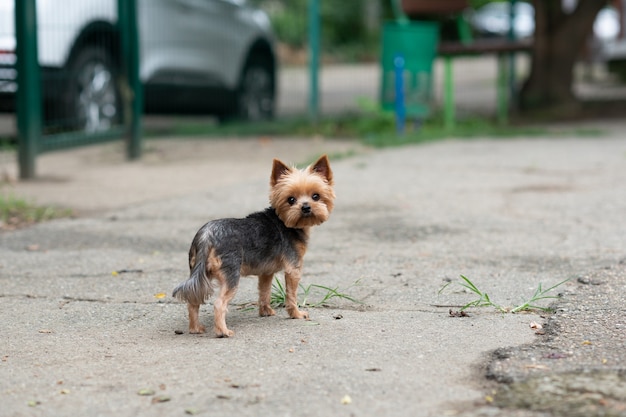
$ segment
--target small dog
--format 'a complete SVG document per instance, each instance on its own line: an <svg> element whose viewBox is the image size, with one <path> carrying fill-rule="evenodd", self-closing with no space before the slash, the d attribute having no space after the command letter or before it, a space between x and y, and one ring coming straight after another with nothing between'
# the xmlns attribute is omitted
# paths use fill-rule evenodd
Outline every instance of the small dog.
<svg viewBox="0 0 626 417"><path fill-rule="evenodd" d="M308 313L297 309L297 290L303 268L303 258L306 252L310 228L326 221L334 206L333 174L330 167L328 157L324 155L303 171L289 166L274 158L270 182L270 207L263 211L251 214L242 219L227 218L210 221L200 228L193 239L189 253L190 277L173 290L173 296L187 303L189 316L189 333L204 333L206 328L199 323L199 307L213 294L213 284L219 284L219 294L214 303L214 331L218 337L231 337L235 333L226 327L225 317L229 303L235 295L241 276L258 275L259 316L273 316L275 312L270 305L271 287L274 274L282 270L285 276L286 300L286 309L290 317L296 319L308 318Z"/></svg>

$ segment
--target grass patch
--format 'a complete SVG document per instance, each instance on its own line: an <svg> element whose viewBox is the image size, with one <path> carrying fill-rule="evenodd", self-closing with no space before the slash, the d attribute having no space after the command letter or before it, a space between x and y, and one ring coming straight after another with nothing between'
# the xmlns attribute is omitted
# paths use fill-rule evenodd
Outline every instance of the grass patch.
<svg viewBox="0 0 626 417"><path fill-rule="evenodd" d="M181 121L168 128L157 131L147 130L146 134L151 137L164 136L197 136L223 138L228 137L252 137L277 136L302 137L321 136L326 138L357 139L368 145L379 147L396 146L412 143L418 143L449 138L498 137L510 137L548 135L555 133L544 127L502 126L485 117L468 117L458 120L454 129L444 128L442 116L437 113L422 123L408 122L405 134L397 134L395 124L395 117L392 113L382 112L349 113L336 116L326 116L315 122L303 117L289 118L265 122L233 123L220 124L189 121ZM599 133L595 132L588 135L596 135ZM578 131L579 136L585 134Z"/></svg>
<svg viewBox="0 0 626 417"><path fill-rule="evenodd" d="M368 145L376 147L386 147L428 142L450 138L462 139L481 138L501 138L546 136L597 136L603 133L597 129L563 128L509 124L501 125L491 118L476 116L458 117L454 128L445 128L442 113L436 112L423 121L407 120L405 132L400 135L396 130L395 113L382 110L377 102L367 99L359 99L358 104L358 111L330 116L322 116L315 122L306 117L283 118L271 121L246 123L234 122L221 124L213 122L189 121L182 119L167 128L152 132L148 129L147 134L153 136L158 135L220 137L255 137L274 136L303 137L320 136L326 138L357 139Z"/></svg>
<svg viewBox="0 0 626 417"><path fill-rule="evenodd" d="M511 307L505 307L492 301L488 294L480 289L468 278L460 274L461 281L456 283L478 296L478 298L460 307L461 312L470 307L491 307L502 313L516 313L522 311L538 310L543 311L552 311L552 308L539 305L537 303L543 300L550 299L558 299L559 295L549 295L549 293L569 280L569 279L564 280L544 290L541 283L540 283L532 296L518 305ZM452 283L448 283L439 290L440 293Z"/></svg>
<svg viewBox="0 0 626 417"><path fill-rule="evenodd" d="M333 299L346 300L355 303L361 304L362 302L347 294L339 291L339 287L333 288L316 284L310 284L307 286L299 285L298 301L298 306L303 308L308 307L328 307ZM280 280L275 277L272 286L271 299L271 307L284 307L286 300L286 289ZM360 282L356 281L350 288L357 285ZM317 301L310 301L311 297L315 297Z"/></svg>
<svg viewBox="0 0 626 417"><path fill-rule="evenodd" d="M35 223L58 218L69 217L73 214L71 210L58 208L49 206L38 206L31 204L25 200L13 196L0 193L0 230L11 230L31 225Z"/></svg>

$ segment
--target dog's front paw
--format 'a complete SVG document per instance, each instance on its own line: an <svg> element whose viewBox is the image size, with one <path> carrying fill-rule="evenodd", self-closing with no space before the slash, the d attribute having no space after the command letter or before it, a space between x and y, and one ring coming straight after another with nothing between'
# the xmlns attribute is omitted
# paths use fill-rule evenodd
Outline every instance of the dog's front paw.
<svg viewBox="0 0 626 417"><path fill-rule="evenodd" d="M234 336L234 331L230 330L226 328L225 329L221 329L215 328L215 333L217 338L228 338Z"/></svg>
<svg viewBox="0 0 626 417"><path fill-rule="evenodd" d="M274 310L268 305L260 305L259 308L259 316L264 317L273 316L276 314Z"/></svg>
<svg viewBox="0 0 626 417"><path fill-rule="evenodd" d="M289 316L293 319L309 319L309 313L305 311L301 311L297 309L292 309L288 310L288 312Z"/></svg>
<svg viewBox="0 0 626 417"><path fill-rule="evenodd" d="M198 325L193 327L191 325L189 328L189 333L192 334L200 334L205 333L206 330L204 325Z"/></svg>

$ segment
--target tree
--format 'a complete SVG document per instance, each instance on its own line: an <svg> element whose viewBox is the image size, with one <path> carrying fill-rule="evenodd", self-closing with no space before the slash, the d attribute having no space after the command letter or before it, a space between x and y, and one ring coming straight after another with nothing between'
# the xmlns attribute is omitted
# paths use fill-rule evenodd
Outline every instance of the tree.
<svg viewBox="0 0 626 417"><path fill-rule="evenodd" d="M530 76L525 82L520 93L520 108L523 112L542 111L549 111L555 116L564 116L577 112L580 108L580 103L575 96L573 90L573 76L574 66L580 55L588 38L592 33L594 20L599 11L607 4L607 0L579 0L574 10L569 13L563 10L562 0L533 0L535 11L535 29Z"/></svg>

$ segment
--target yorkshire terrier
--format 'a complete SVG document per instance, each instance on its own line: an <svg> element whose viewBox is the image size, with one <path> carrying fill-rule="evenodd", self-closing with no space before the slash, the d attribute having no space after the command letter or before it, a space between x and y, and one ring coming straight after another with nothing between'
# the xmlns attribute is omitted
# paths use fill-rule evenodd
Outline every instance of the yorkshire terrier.
<svg viewBox="0 0 626 417"><path fill-rule="evenodd" d="M228 305L235 295L241 276L258 275L259 315L264 317L276 315L270 304L272 282L275 272L284 271L286 294L285 308L292 319L308 319L308 312L298 310L297 291L308 241L310 228L326 221L334 206L333 175L326 154L311 165L302 170L288 166L274 158L270 181L270 207L262 211L253 213L242 219L227 218L210 221L200 228L193 239L189 252L190 277L173 289L173 296L187 303L189 318L189 330L191 334L204 333L206 328L199 322L199 308L213 293L215 284L219 285L219 294L214 302L214 331L218 337L231 337L235 333L227 328L225 318Z"/></svg>

